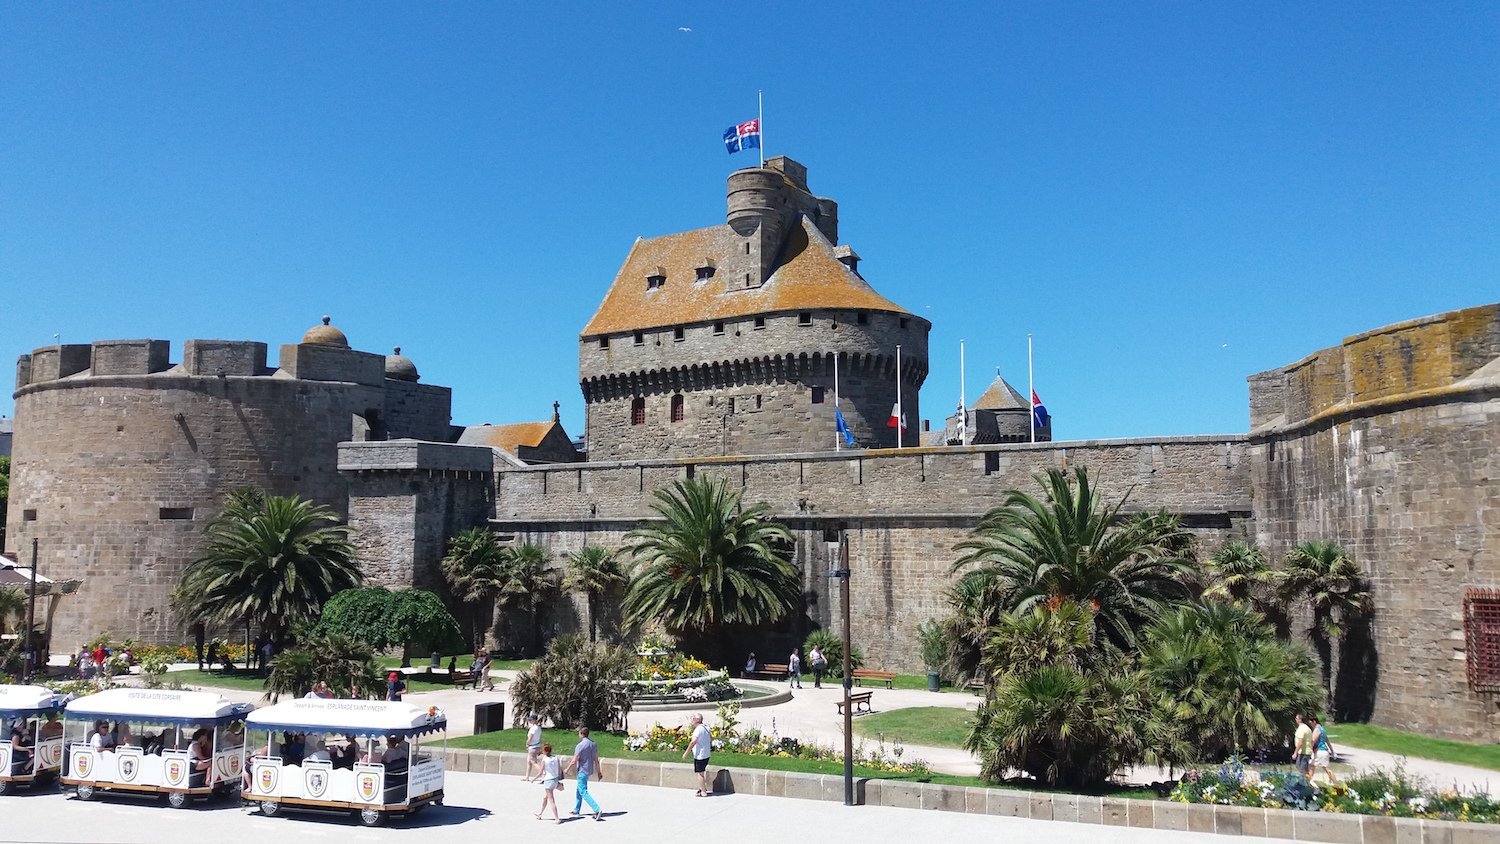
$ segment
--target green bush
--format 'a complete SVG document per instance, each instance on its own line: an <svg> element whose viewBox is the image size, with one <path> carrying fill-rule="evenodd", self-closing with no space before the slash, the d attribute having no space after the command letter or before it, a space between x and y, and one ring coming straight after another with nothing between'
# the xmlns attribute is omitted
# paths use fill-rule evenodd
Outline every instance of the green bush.
<svg viewBox="0 0 1500 844"><path fill-rule="evenodd" d="M802 647L803 673L811 673L809 654L815 645L820 648L828 662L828 673L837 676L842 676L843 640L838 636L827 630L813 630L805 639ZM856 644L850 650L850 661L851 669L863 668L864 662L862 653Z"/></svg>
<svg viewBox="0 0 1500 844"><path fill-rule="evenodd" d="M589 641L577 633L555 637L544 655L513 680L508 690L513 707L513 721L516 726L524 725L528 714L537 714L542 720L562 728L585 726L595 730L612 728L623 723L631 705L631 690L622 681L630 676L637 662L637 655L627 648Z"/></svg>
<svg viewBox="0 0 1500 844"><path fill-rule="evenodd" d="M373 649L367 644L339 635L312 635L296 646L284 650L272 660L270 673L266 683L268 697L273 698L282 694L298 697L306 695L318 681L326 682L337 698L371 699L383 696L385 685Z"/></svg>
<svg viewBox="0 0 1500 844"><path fill-rule="evenodd" d="M463 650L466 646L456 620L434 593L417 589L390 591L380 586L344 590L330 599L314 630L316 636L338 635L368 644L377 652L396 647L402 647L403 664L409 664L411 655L433 652L452 653Z"/></svg>

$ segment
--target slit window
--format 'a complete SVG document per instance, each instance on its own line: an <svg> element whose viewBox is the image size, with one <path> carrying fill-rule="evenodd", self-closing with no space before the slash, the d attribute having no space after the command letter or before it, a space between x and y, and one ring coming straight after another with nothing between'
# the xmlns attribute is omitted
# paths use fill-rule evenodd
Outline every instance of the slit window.
<svg viewBox="0 0 1500 844"><path fill-rule="evenodd" d="M760 410L762 406L762 395L757 394L755 400L755 406L757 410Z"/></svg>
<svg viewBox="0 0 1500 844"><path fill-rule="evenodd" d="M632 400L631 411L631 425L641 425L645 423L645 401L643 397L636 397Z"/></svg>
<svg viewBox="0 0 1500 844"><path fill-rule="evenodd" d="M809 312L800 312L798 316L798 322L799 326L812 326L812 314Z"/></svg>
<svg viewBox="0 0 1500 844"><path fill-rule="evenodd" d="M682 422L685 416L684 403L684 397L680 394L672 396L670 408L670 418L671 422Z"/></svg>
<svg viewBox="0 0 1500 844"><path fill-rule="evenodd" d="M821 404L825 402L825 387L821 386L813 386L811 389L811 404Z"/></svg>
<svg viewBox="0 0 1500 844"><path fill-rule="evenodd" d="M159 520L192 520L194 511L192 507L161 507L159 510Z"/></svg>

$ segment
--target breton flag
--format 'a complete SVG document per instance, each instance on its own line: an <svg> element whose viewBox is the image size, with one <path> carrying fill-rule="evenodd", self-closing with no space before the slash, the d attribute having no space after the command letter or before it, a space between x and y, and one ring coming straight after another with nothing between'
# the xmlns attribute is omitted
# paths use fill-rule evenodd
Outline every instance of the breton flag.
<svg viewBox="0 0 1500 844"><path fill-rule="evenodd" d="M856 439L848 427L840 408L835 408L836 427L838 434L843 437L846 446L852 448L856 445Z"/></svg>
<svg viewBox="0 0 1500 844"><path fill-rule="evenodd" d="M761 131L760 121L758 118L744 122L725 130L723 137L728 153L732 154L742 150L759 149L761 145L760 141Z"/></svg>
<svg viewBox="0 0 1500 844"><path fill-rule="evenodd" d="M887 423L887 426L891 428L899 428L902 433L907 429L907 423L899 403L893 405L892 411Z"/></svg>
<svg viewBox="0 0 1500 844"><path fill-rule="evenodd" d="M958 418L957 429L959 444L965 444L967 429L966 410L963 398L961 398L958 403L956 413Z"/></svg>
<svg viewBox="0 0 1500 844"><path fill-rule="evenodd" d="M1034 390L1032 390L1031 395L1033 422L1036 429L1040 430L1048 426L1050 422L1050 415Z"/></svg>

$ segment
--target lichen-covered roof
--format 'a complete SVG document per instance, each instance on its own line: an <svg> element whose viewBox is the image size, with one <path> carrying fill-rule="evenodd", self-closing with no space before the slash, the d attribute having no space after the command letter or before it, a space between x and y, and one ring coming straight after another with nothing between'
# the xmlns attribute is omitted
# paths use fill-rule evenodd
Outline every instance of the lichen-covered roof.
<svg viewBox="0 0 1500 844"><path fill-rule="evenodd" d="M649 239L638 239L600 306L581 333L582 337L769 313L813 309L858 309L910 313L882 296L836 258L834 247L805 216L791 229L772 276L760 288L726 291L722 274L697 282L697 269L709 260L722 268L742 241L727 224ZM646 277L656 274L658 266L665 269L667 282L663 287L648 291Z"/></svg>
<svg viewBox="0 0 1500 844"><path fill-rule="evenodd" d="M972 405L972 409L999 410L1012 410L1019 409L1024 410L1029 408L1029 404L1024 397L999 375Z"/></svg>
<svg viewBox="0 0 1500 844"><path fill-rule="evenodd" d="M515 455L519 447L538 447L553 427L560 424L551 420L542 422L528 422L499 425L483 425L466 427L458 439L459 444L484 445L503 450Z"/></svg>

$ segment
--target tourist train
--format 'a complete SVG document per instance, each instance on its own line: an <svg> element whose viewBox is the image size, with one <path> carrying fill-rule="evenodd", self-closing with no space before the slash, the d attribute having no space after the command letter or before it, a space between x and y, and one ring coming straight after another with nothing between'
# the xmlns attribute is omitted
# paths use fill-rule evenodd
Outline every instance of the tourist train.
<svg viewBox="0 0 1500 844"><path fill-rule="evenodd" d="M0 795L36 783L71 787L79 800L91 800L104 793L158 797L174 808L187 808L195 798L238 796L256 805L263 816L277 816L285 809L352 814L362 825L375 826L443 801L445 767L441 753L430 750L434 735L446 740L447 719L439 709L398 702L306 698L287 701L256 710L251 704L233 703L211 692L116 688L69 700L40 686L0 685L0 718L6 731L0 745Z"/></svg>

